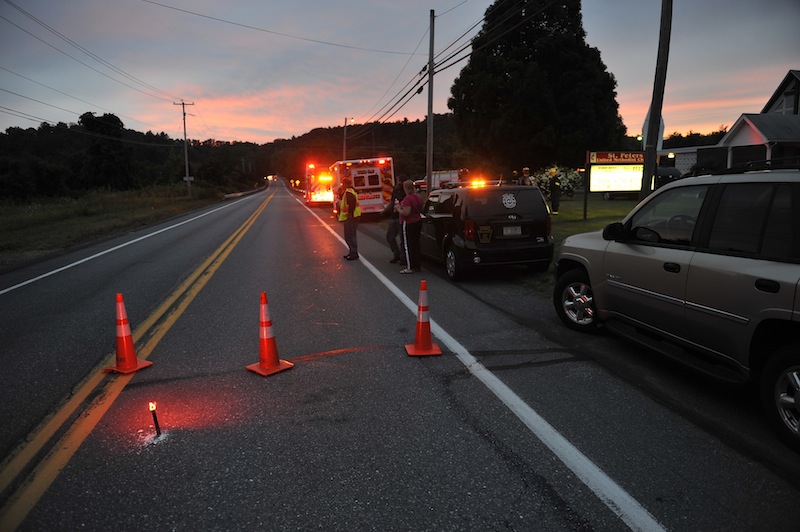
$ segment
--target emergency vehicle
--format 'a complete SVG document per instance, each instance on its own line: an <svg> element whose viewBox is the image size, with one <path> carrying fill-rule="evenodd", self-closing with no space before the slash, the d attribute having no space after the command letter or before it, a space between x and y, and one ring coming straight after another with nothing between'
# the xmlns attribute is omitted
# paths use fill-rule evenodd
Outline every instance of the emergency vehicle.
<svg viewBox="0 0 800 532"><path fill-rule="evenodd" d="M375 213L381 213L391 200L393 189L395 185L395 178L392 157L380 157L366 159L338 161L328 168L333 179L333 190L338 191L343 178L348 177L352 179L353 187L357 194L362 214ZM338 213L338 195L333 204L334 213Z"/></svg>
<svg viewBox="0 0 800 532"><path fill-rule="evenodd" d="M333 204L335 195L334 193L333 178L329 172L323 168L317 168L317 165L313 163L306 164L305 185L305 193L304 193L306 204L319 203L328 203Z"/></svg>
<svg viewBox="0 0 800 532"><path fill-rule="evenodd" d="M469 173L469 170L465 168L454 170L447 170L433 171L431 177L431 190L453 187L472 180ZM417 189L427 189L427 182L424 178L414 182Z"/></svg>

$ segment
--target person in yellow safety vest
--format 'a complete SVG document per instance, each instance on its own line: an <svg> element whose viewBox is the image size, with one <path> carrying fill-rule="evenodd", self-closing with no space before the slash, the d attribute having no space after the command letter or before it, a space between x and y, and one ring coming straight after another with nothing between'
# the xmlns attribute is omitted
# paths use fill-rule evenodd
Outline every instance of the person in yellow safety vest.
<svg viewBox="0 0 800 532"><path fill-rule="evenodd" d="M355 260L359 259L357 241L357 232L359 220L361 212L357 194L352 187L352 180L348 177L342 178L342 184L344 191L341 197L339 209L338 220L344 223L344 238L349 250L348 254L343 256L345 260Z"/></svg>

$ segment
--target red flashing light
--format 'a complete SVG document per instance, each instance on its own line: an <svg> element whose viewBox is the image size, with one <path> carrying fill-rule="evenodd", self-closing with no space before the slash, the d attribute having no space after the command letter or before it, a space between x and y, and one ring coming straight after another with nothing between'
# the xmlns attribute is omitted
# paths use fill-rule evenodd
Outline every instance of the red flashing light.
<svg viewBox="0 0 800 532"><path fill-rule="evenodd" d="M474 221L470 219L466 219L464 223L464 238L468 240L475 240L476 230Z"/></svg>
<svg viewBox="0 0 800 532"><path fill-rule="evenodd" d="M382 165L386 163L386 160L384 159L379 159L378 162L379 165Z"/></svg>
<svg viewBox="0 0 800 532"><path fill-rule="evenodd" d="M315 168L315 164L311 163L310 163L306 166L310 169L314 169Z"/></svg>

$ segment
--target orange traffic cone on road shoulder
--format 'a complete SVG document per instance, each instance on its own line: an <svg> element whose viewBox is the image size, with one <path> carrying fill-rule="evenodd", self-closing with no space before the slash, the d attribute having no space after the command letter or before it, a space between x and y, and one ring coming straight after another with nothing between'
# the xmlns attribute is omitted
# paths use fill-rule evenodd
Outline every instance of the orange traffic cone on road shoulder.
<svg viewBox="0 0 800 532"><path fill-rule="evenodd" d="M408 356L415 356L441 355L442 352L438 345L432 343L431 332L429 318L429 311L427 293L427 285L426 280L421 280L418 309L418 319L417 319L415 340L414 344L409 344L405 345Z"/></svg>
<svg viewBox="0 0 800 532"><path fill-rule="evenodd" d="M146 360L138 360L135 351L131 330L126 311L122 294L117 292L116 297L116 365L103 368L103 371L110 372L115 372L125 374L131 373L150 366L154 363Z"/></svg>
<svg viewBox="0 0 800 532"><path fill-rule="evenodd" d="M294 367L293 363L279 359L278 354L276 341L272 333L272 323L268 313L266 292L262 292L260 296L260 324L259 337L260 351L259 362L246 366L247 369L255 372L263 376L267 376Z"/></svg>

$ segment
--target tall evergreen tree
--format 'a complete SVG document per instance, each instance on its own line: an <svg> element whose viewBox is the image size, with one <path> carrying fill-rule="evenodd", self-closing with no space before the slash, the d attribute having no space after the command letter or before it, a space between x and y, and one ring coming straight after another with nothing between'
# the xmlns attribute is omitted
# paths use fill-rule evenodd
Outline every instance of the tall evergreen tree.
<svg viewBox="0 0 800 532"><path fill-rule="evenodd" d="M534 169L554 163L576 166L584 164L586 150L617 149L622 145L626 130L619 115L616 99L616 81L603 64L598 50L586 44L582 21L580 0L498 0L487 9L483 27L473 42L473 51L468 63L454 83L448 105L453 112L462 143L501 172L528 166Z"/></svg>

